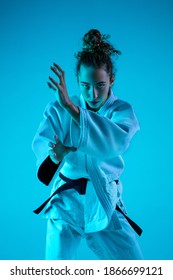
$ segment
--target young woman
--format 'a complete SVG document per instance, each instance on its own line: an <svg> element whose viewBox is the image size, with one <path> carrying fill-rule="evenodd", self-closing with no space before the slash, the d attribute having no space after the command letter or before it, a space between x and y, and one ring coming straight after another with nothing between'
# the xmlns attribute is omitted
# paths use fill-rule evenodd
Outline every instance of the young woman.
<svg viewBox="0 0 173 280"><path fill-rule="evenodd" d="M38 215L45 207L44 217L48 219L46 243L46 259L76 259L77 251L80 244L81 238L85 238L88 245L99 259L142 259L142 255L136 239L136 232L140 235L142 230L128 217L121 198L122 189L120 178L124 168L123 160L121 156L128 147L132 138L139 128L138 122L130 104L117 98L113 93L112 88L115 77L111 56L121 54L108 41L108 36L101 34L98 30L92 29L86 33L83 39L83 49L76 54L77 62L76 69L77 79L81 95L71 97L68 93L65 80L65 73L58 64L54 63L51 68L56 78L49 77L48 86L54 90L56 99L48 104L45 110L43 119L33 140L33 150L37 158L38 177L41 182L52 187L51 197L34 211Z"/></svg>

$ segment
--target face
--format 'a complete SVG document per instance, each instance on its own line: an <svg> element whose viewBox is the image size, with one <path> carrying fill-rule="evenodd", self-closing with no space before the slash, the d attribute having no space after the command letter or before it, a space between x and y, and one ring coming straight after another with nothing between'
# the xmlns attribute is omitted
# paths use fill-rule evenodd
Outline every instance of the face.
<svg viewBox="0 0 173 280"><path fill-rule="evenodd" d="M106 101L108 97L110 92L110 88L113 83L113 77L110 78L110 75L106 72L104 68L98 68L98 69L91 67L83 65L81 65L80 70L78 75L78 79L80 91L90 110L97 111L101 108Z"/></svg>

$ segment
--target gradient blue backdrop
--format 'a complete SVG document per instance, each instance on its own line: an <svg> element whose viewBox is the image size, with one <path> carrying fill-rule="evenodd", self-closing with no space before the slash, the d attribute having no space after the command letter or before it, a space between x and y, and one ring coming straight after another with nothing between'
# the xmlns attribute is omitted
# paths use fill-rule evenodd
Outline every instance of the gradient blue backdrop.
<svg viewBox="0 0 173 280"><path fill-rule="evenodd" d="M101 32L111 34L111 42L123 52L117 63L118 70L114 91L119 98L129 101L134 107L142 128L133 140L129 150L124 155L126 168L122 178L124 186L124 200L130 216L143 227L144 233L139 239L145 259L173 259L173 205L172 201L173 193L173 138L173 107L173 85L172 81L173 71L173 4L171 0L120 0L94 1L32 0L24 1L0 0L0 90L1 105L0 114L1 125L0 202L0 259L44 259L44 253L46 226L46 221L32 212L41 202L49 196L50 190L38 182L36 175L35 157L31 149L31 142L42 117L43 111L47 103L53 96L53 92L47 88L46 82L53 61L59 63L66 72L66 76L69 94L79 93L74 73L75 67L75 59L73 54L81 48L81 37L91 28L98 28ZM83 240L79 253L79 259L95 259L94 254L87 248Z"/></svg>

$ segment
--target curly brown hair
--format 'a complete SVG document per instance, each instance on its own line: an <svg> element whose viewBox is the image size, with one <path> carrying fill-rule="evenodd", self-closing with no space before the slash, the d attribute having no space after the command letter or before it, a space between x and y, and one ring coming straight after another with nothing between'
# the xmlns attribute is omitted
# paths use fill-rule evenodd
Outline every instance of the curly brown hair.
<svg viewBox="0 0 173 280"><path fill-rule="evenodd" d="M115 75L115 71L111 56L115 54L117 59L118 57L121 53L120 51L115 49L107 40L110 36L105 34L101 34L99 30L95 29L91 29L84 35L83 40L83 46L82 50L75 54L76 59L77 57L76 71L76 75L78 78L78 74L80 70L80 66L82 65L91 66L95 68L100 68L104 67L106 71L110 76Z"/></svg>

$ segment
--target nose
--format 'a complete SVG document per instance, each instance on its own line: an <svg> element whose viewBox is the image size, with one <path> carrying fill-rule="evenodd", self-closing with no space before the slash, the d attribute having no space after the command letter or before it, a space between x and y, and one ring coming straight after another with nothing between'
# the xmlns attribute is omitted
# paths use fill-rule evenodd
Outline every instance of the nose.
<svg viewBox="0 0 173 280"><path fill-rule="evenodd" d="M90 96L93 100L97 99L98 95L97 89L93 86L93 88L92 86L90 92Z"/></svg>

